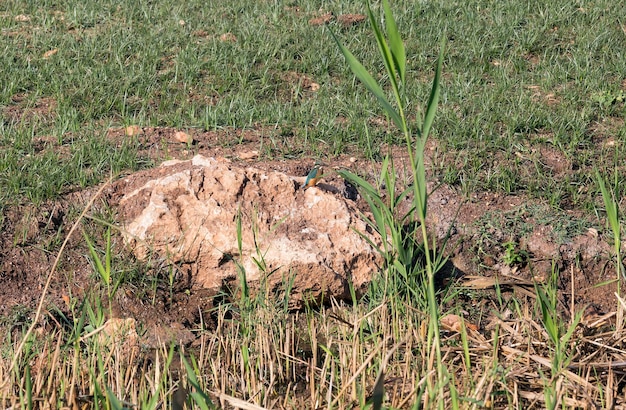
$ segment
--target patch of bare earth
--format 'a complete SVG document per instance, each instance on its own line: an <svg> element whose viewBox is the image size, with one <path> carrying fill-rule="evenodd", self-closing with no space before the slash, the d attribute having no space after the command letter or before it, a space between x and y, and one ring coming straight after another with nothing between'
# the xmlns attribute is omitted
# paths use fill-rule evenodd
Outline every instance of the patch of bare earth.
<svg viewBox="0 0 626 410"><path fill-rule="evenodd" d="M600 318L597 327L585 327L583 331L592 334L613 323L610 315L615 309L615 273L608 236L602 230L603 224L578 211L557 212L539 201L521 195L507 196L489 192L477 192L466 198L453 186L441 185L434 181L428 187L433 190L429 200L429 228L441 244L447 239L445 251L451 262L447 267L458 279L484 278L480 285L472 281L474 288L489 293L481 302L468 301L467 309L492 309L496 299L494 289L496 279L506 297L533 298L535 283L546 283L554 270L558 273L559 301L565 316L569 316L570 306L589 311L586 324ZM70 194L37 207L24 205L4 208L0 235L0 316L8 318L31 317L60 246L82 208L97 190L93 189ZM113 245L119 264L127 269L128 280L123 282L114 299L112 313L114 317L134 319L149 330L140 335L143 345L155 347L168 339L189 347L199 345L196 329L216 326L212 321L214 304L231 290L222 289L217 292L194 287L189 277L175 275L171 283L167 277L172 271L158 261L140 265L123 246L119 235L114 234ZM254 164L256 168L281 171L293 176L305 176L314 160L266 160L268 153L288 149L275 142L281 130L261 127L247 130L227 129L211 131L145 127L137 127L130 131L126 128L110 129L108 139L121 144L128 138L136 139L140 147L138 155L151 159L157 164L166 159L188 159L198 154L210 157L227 157L231 160ZM69 297L79 299L91 292L98 292L106 299L90 261L83 236L78 232L69 241L46 297L43 329L54 329L59 321L58 311L70 318L72 311L67 301ZM328 169L349 168L370 180L379 172L379 166L353 153L325 161ZM533 153L556 175L565 174L571 170L571 163L548 145L540 145ZM475 327L471 338L485 344L493 328L493 320L514 321L513 317L478 319L470 314L468 318ZM85 220L83 228L102 249L103 227L93 220ZM114 191L111 187L96 203L90 215L108 211ZM397 169L404 169L406 156L402 147L391 147ZM512 242L522 259L511 264L507 259L507 242ZM437 141L429 141L426 153L429 164L437 154ZM341 182L336 174L330 173L324 182L330 185ZM504 354L513 360L522 352L512 349ZM367 211L367 204L359 198L356 205ZM181 143L180 132L191 138ZM528 383L528 378L519 374L520 382ZM513 335L508 335L512 345L518 342ZM19 322L10 324L16 331Z"/></svg>
<svg viewBox="0 0 626 410"><path fill-rule="evenodd" d="M330 12L329 12L313 17L309 20L309 24L312 26L321 26L326 24L334 20L335 19L334 15Z"/></svg>
<svg viewBox="0 0 626 410"><path fill-rule="evenodd" d="M619 135L619 131L624 128L625 124L624 118L616 117L607 117L593 123L589 130L592 136L594 143L604 150L613 150L618 147L622 143L618 140L616 140L615 136Z"/></svg>
<svg viewBox="0 0 626 410"><path fill-rule="evenodd" d="M536 85L529 85L525 87L532 92L532 97L534 101L539 102L543 102L549 106L553 106L559 104L560 100L558 96L553 92L543 90L540 86Z"/></svg>
<svg viewBox="0 0 626 410"><path fill-rule="evenodd" d="M447 250L459 270L465 274L512 275L527 279L547 274L553 260L564 271L569 272L570 266L574 266L577 273L574 278L579 292L575 297L579 303L593 303L609 310L608 302L614 289L611 285L595 288L596 284L604 282L611 277L609 248L603 236L582 232L567 238L558 238L550 234L551 226L536 220L537 215L530 217L525 223L532 226L531 231L511 237L498 226L492 226L488 232L492 240L482 242L480 253L476 252L475 244L485 233L480 230L481 217L488 213L496 216L537 202L521 196L508 197L488 192L474 194L469 198L464 198L454 187L441 186L431 195L429 213L432 230L441 238L450 233ZM2 247L0 252L1 274L7 285L2 290L3 314L10 306L22 304L32 306L53 259L58 242L68 230L70 208L79 210L89 192L84 192L80 195L73 194L40 207L14 207L4 210L4 224L0 238ZM137 138L140 147L139 156L152 158L156 164L168 158L188 159L199 153L206 156L221 157L252 163L260 169L277 170L296 176L305 176L312 163L299 160L264 160L264 145L277 130L264 128L244 130L227 129L214 131L186 130L182 133L190 138L187 144L180 141L181 131L167 128L137 127L134 135L129 136L125 128L111 129L108 134L109 139L122 144L124 139ZM63 281L71 276L74 283L84 283L89 277L90 267L85 261L81 238L75 238L66 254L66 259L77 258L72 271L56 273L60 289L64 289ZM531 154L539 156L543 164L557 176L569 172L572 164L558 151L543 144ZM503 242L514 240L529 256L525 263L512 270L502 264ZM371 179L378 172L370 163L345 156L329 162L329 168L350 168ZM585 219L584 215L575 213L563 214L564 219ZM398 158L397 167L402 168L403 149L394 149ZM60 290L51 294L51 300L60 305ZM562 282L567 289L572 276L566 274ZM428 155L433 155L437 144L431 141ZM25 283L32 293L21 292ZM597 225L599 221L589 220L589 226ZM133 311L127 305L123 311ZM42 144L54 144L43 140ZM188 322L194 321L183 315Z"/></svg>
<svg viewBox="0 0 626 410"><path fill-rule="evenodd" d="M352 26L357 25L365 21L367 17L361 14L343 14L336 16L331 12L327 12L308 19L311 26L321 26L329 23L335 20L344 27L348 27Z"/></svg>
<svg viewBox="0 0 626 410"><path fill-rule="evenodd" d="M366 16L361 14L344 14L337 17L337 21L345 27L356 25L365 21L366 20Z"/></svg>
<svg viewBox="0 0 626 410"><path fill-rule="evenodd" d="M24 94L17 94L13 96L9 105L3 108L3 114L9 121L18 123L21 122L27 123L31 122L35 119L50 121L54 116L56 112L57 104L56 100L50 97L43 97L38 99L33 102L29 100L28 95Z"/></svg>

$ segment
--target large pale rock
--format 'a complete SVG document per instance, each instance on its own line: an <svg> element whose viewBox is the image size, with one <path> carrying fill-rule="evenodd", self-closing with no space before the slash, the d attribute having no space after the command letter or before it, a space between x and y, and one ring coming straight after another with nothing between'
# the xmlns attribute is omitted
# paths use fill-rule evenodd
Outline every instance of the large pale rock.
<svg viewBox="0 0 626 410"><path fill-rule="evenodd" d="M238 265L244 268L247 281L254 285L264 284L274 290L294 279L290 301L292 305L301 306L304 299L322 301L330 297L349 298L349 283L353 284L358 293L366 287L380 262L380 256L356 231L367 234L376 243L375 237L369 235L355 207L330 187L316 187L300 190L301 178L294 178L280 172L264 171L251 167L244 168L225 160L218 160L198 155L189 161L170 161L155 169L133 175L120 182L125 188L119 203L118 213L124 226L124 238L138 258L157 257L188 270L195 285L210 288L219 288L226 282L238 279ZM241 224L240 235L237 226L239 220ZM238 234L241 239L241 250L238 242Z"/></svg>

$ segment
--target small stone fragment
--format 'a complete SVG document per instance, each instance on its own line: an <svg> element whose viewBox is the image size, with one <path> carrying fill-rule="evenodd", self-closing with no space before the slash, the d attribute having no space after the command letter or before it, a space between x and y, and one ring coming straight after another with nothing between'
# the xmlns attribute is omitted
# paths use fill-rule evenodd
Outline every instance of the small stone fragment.
<svg viewBox="0 0 626 410"><path fill-rule="evenodd" d="M256 150L251 150L253 151L242 152L238 155L240 159L246 160L250 160L255 159L259 157L259 152Z"/></svg>
<svg viewBox="0 0 626 410"><path fill-rule="evenodd" d="M191 144L193 143L193 137L190 135L182 131L177 131L174 135L174 139L178 142L182 143Z"/></svg>

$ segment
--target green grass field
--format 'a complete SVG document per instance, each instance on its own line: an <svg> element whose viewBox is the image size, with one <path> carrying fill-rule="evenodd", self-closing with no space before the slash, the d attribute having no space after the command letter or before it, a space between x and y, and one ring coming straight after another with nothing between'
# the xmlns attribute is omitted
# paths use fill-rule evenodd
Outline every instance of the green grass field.
<svg viewBox="0 0 626 410"><path fill-rule="evenodd" d="M395 141L396 136L383 127L372 125L371 118L381 115L375 103L352 78L326 27L308 24L321 10L337 13L364 13L364 5L358 2L287 4L275 2L232 1L228 5L208 6L191 1L174 7L166 2L5 2L0 7L2 58L0 101L2 108L0 179L1 204L50 199L67 189L97 184L110 170L133 169L147 165L145 159L135 157L132 140L122 149L107 149L106 131L109 127L132 124L210 129L229 127L276 126L286 135L283 156L338 154L350 148L365 149L375 159L382 142ZM449 41L445 60L442 102L434 131L443 156L435 171L448 183L461 185L467 193L485 188L509 193L523 191L549 200L555 206L589 206L589 197L580 189L590 183L590 166L613 168L615 159L624 156L620 142L603 150L605 140L623 141L625 133L624 114L626 59L625 6L612 1L563 5L556 1L530 6L514 1L498 2L466 1L462 2L399 2L393 4L407 46L409 74L414 80L407 91L413 116L426 98L439 41L445 31ZM331 22L347 46L375 73L381 69L367 23L346 27ZM534 149L543 145L572 165L570 172L555 178ZM63 153L37 149L36 139L49 136L64 148ZM318 92L309 92L292 79L296 73L320 85ZM219 41L224 33L231 33L237 41ZM53 104L48 110L36 110L43 102ZM369 126L370 140L365 139L365 128Z"/></svg>
<svg viewBox="0 0 626 410"><path fill-rule="evenodd" d="M309 21L331 11L336 17L349 13L366 14L366 3L343 1L172 1L6 0L0 3L0 227L5 221L4 211L57 199L64 194L100 184L112 176L156 165L154 159L141 152L141 141L130 136L121 144L108 138L110 130L131 125L207 130L266 128L275 149L264 151L260 160L332 158L344 153L363 152L367 160L382 161L388 144L404 143L375 100L353 76L329 30L373 73L385 72L368 22L344 25L337 18L322 26ZM564 2L551 0L535 4L514 0L436 1L394 1L391 5L407 49L407 110L409 122L417 124L429 95L442 37L447 38L439 106L430 137L437 147L428 177L454 186L467 196L480 191L529 195L557 210L582 210L592 215L599 204L595 168L610 178L616 200L626 196L626 3L610 0ZM231 313L219 310L215 320L229 326L222 335L206 334L201 357L181 372L192 387L194 373L199 378L196 393L209 392L212 400L236 407L235 398L267 408L362 408L376 390L374 384L390 349L404 358L388 365L385 408L449 408L583 407L585 403L614 403L624 384L620 376L598 376L607 367L597 367L585 375L575 375L568 362L592 354L583 334L568 334L572 321L559 322L553 288L536 292L538 303L503 300L498 292L492 309L521 317L516 329L504 326L488 339L466 328L441 342L447 367L446 380L433 381L433 354L426 328L413 328L409 323L428 323L429 314L405 296L378 295L343 311L348 330L332 321L335 309L289 314L265 300L253 300L255 308L237 310L241 322L233 325ZM52 407L71 404L77 393L90 396L88 403L105 408L122 408L115 398L147 407L183 408L170 399L178 379L160 374L168 351L157 352L161 362L145 364L143 377L135 378L137 369L97 340L77 342L78 336L59 330L54 340L34 342L12 373L6 373L16 345L9 336L1 349L0 378L14 387L0 386L0 402L21 403L23 408L39 408L49 398ZM621 360L624 340L619 303L612 341L596 342L619 350L619 354L602 360ZM477 302L481 294L462 297L453 292L442 304L457 312L468 308L452 301ZM48 369L31 380L28 373L36 357L46 357ZM295 340L307 340L312 356L302 355ZM375 78L388 90L390 79L378 73ZM227 379L214 366L218 356ZM79 362L91 370L77 374ZM317 348L317 335L329 345ZM238 144L234 135L221 144ZM59 378L60 383L47 382L46 376ZM374 14L379 15L380 4L373 3ZM510 370L518 370L511 385Z"/></svg>

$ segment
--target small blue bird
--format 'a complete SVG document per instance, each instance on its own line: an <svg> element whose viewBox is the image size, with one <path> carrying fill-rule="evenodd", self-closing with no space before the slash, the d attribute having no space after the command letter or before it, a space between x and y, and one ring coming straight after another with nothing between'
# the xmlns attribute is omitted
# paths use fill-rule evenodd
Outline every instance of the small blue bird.
<svg viewBox="0 0 626 410"><path fill-rule="evenodd" d="M305 189L316 185L322 177L323 171L322 164L316 160L314 166L308 174L306 179L304 183L300 189Z"/></svg>

